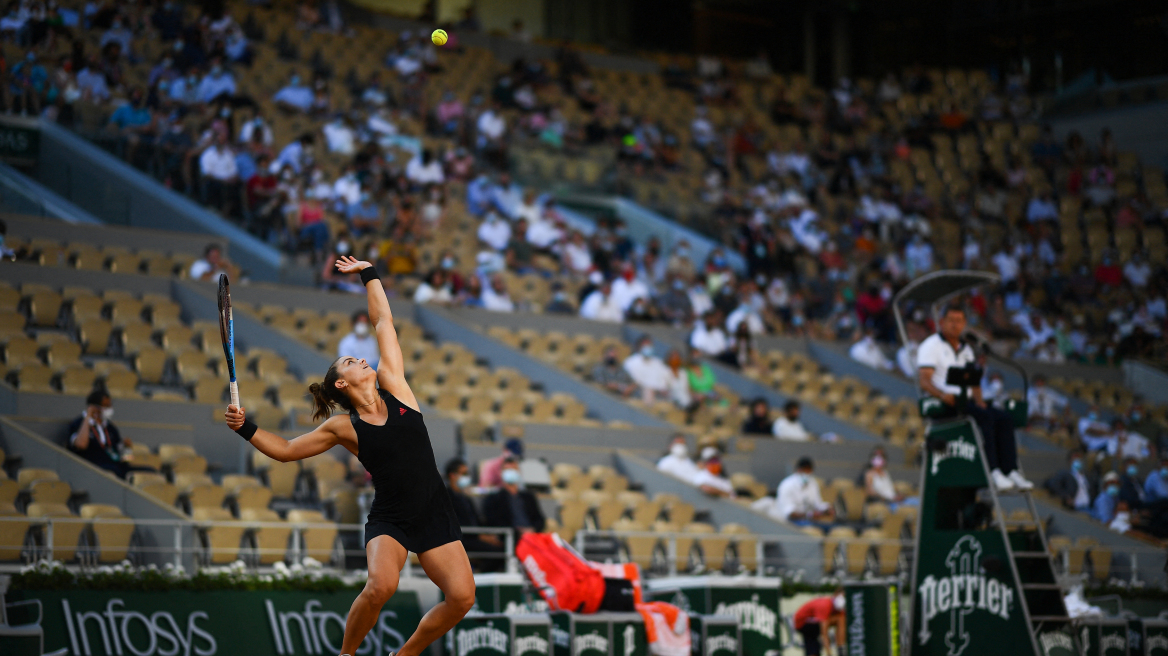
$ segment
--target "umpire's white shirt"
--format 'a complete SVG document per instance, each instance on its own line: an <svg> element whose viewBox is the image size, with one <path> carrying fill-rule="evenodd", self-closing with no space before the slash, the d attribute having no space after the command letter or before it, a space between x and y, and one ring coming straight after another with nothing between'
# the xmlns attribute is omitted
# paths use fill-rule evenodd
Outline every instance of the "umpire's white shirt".
<svg viewBox="0 0 1168 656"><path fill-rule="evenodd" d="M971 346L962 342L956 350L937 332L920 343L917 353L917 368L923 368L930 367L934 369L932 380L935 387L947 394L960 394L962 388L945 383L949 368L963 368L968 364L976 361L976 357Z"/></svg>

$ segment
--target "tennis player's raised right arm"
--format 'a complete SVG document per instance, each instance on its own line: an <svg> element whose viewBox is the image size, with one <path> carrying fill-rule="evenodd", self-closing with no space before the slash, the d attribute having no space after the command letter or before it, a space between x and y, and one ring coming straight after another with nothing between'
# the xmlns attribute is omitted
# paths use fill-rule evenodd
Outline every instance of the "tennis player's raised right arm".
<svg viewBox="0 0 1168 656"><path fill-rule="evenodd" d="M400 401L415 410L419 409L416 399L405 378L404 360L396 330L393 324L392 312L381 281L377 277L366 284L369 320L374 329L379 348L380 357L377 372L378 384ZM339 271L346 274L357 273L372 266L370 263L347 256L337 260L336 265Z"/></svg>
<svg viewBox="0 0 1168 656"><path fill-rule="evenodd" d="M342 442L335 429L338 421L342 419L347 423L348 417L339 415L324 422L311 432L289 440L262 429L257 429L249 441L257 450L272 458L281 462L288 462L305 459L322 453ZM244 425L245 418L245 409L230 404L224 416L228 427L235 431Z"/></svg>

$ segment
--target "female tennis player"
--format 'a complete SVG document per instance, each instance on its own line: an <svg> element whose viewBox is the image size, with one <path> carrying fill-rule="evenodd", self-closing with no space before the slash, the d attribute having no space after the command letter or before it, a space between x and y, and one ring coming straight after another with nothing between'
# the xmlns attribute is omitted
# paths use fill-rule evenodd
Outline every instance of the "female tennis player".
<svg viewBox="0 0 1168 656"><path fill-rule="evenodd" d="M339 444L357 456L372 477L375 495L364 532L368 567L368 581L348 613L341 656L353 655L378 619L382 607L396 590L408 551L416 553L426 574L443 591L445 599L431 609L398 652L398 656L417 656L464 617L475 601L475 582L448 493L436 466L433 451L416 398L405 380L403 358L388 302L378 275L370 263L347 256L335 261L339 273L359 273L367 290L369 315L380 349L380 362L375 372L364 360L341 356L329 368L322 383L313 383L309 389L314 398L315 419L330 417L311 432L291 440L260 429L246 418L244 408L228 405L226 424L266 455L282 462L299 460L319 454ZM336 405L349 413L329 417Z"/></svg>

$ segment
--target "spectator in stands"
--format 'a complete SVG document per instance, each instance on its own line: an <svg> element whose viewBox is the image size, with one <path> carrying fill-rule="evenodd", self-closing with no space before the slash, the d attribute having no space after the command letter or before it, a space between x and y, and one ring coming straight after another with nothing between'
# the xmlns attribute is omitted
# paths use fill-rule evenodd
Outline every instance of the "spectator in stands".
<svg viewBox="0 0 1168 656"><path fill-rule="evenodd" d="M217 244L211 244L204 248L204 257L192 263L188 275L193 280L217 280L221 273L227 273L231 278L235 278L233 271L237 268L223 255L221 246Z"/></svg>
<svg viewBox="0 0 1168 656"><path fill-rule="evenodd" d="M111 397L105 391L94 391L86 397L86 408L82 415L72 421L69 427L69 447L95 465L124 479L131 468L129 450L132 446L131 440L122 438L117 428L111 421L114 413Z"/></svg>
<svg viewBox="0 0 1168 656"><path fill-rule="evenodd" d="M297 176L311 168L314 158L313 152L315 141L315 137L311 132L303 134L297 139L290 143L281 150L271 165L271 172L282 172L287 166Z"/></svg>
<svg viewBox="0 0 1168 656"><path fill-rule="evenodd" d="M198 96L200 103L211 104L224 97L229 100L236 96L237 88L234 76L222 66L222 59L214 58L207 73L203 78L198 87Z"/></svg>
<svg viewBox="0 0 1168 656"><path fill-rule="evenodd" d="M744 422L741 431L744 434L773 436L773 423L770 417L770 411L769 404L765 398L759 397L750 402L750 413L748 417Z"/></svg>
<svg viewBox="0 0 1168 656"><path fill-rule="evenodd" d="M886 467L886 456L883 449L878 447L870 456L867 469L864 473L864 487L868 500L886 503L894 513L900 505L917 505L920 501L915 497L908 497L898 492L889 472Z"/></svg>
<svg viewBox="0 0 1168 656"><path fill-rule="evenodd" d="M1097 495L1092 507L1091 516L1097 520L1109 525L1115 517L1120 489L1120 479L1118 473L1111 471L1104 476L1101 490Z"/></svg>
<svg viewBox="0 0 1168 656"><path fill-rule="evenodd" d="M448 304L452 302L454 297L445 270L439 267L432 270L427 278L419 284L415 291L413 298L414 303L423 303Z"/></svg>
<svg viewBox="0 0 1168 656"><path fill-rule="evenodd" d="M502 252L507 246L510 241L512 232L510 224L493 211L489 211L478 229L477 234L479 241L496 252Z"/></svg>
<svg viewBox="0 0 1168 656"><path fill-rule="evenodd" d="M1145 481L1144 486L1146 497L1149 502L1154 502L1168 500L1168 454L1162 454L1160 458L1160 463L1158 468L1149 473Z"/></svg>
<svg viewBox="0 0 1168 656"><path fill-rule="evenodd" d="M1079 419L1077 426L1077 430L1086 452L1098 451L1106 449L1110 440L1111 432L1107 424L1101 421L1098 407L1093 405L1086 414Z"/></svg>
<svg viewBox="0 0 1168 656"><path fill-rule="evenodd" d="M656 295L654 302L658 314L662 319L677 327L690 324L693 319L693 306L687 293L685 280L681 277L670 274L664 291Z"/></svg>
<svg viewBox="0 0 1168 656"><path fill-rule="evenodd" d="M971 396L962 408L958 408L958 396L964 392L960 387L947 384L946 379L950 369L975 365L977 358L971 346L962 341L966 325L965 310L959 306L950 306L944 310L939 326L940 331L923 341L918 351L919 377L920 386L925 393L941 400L945 405L963 411L976 421L982 433L986 460L990 467L994 486L1003 491L1017 488L1030 489L1034 485L1024 478L1017 468L1017 456L1013 420L1006 412L989 406L984 402L980 385L967 390Z"/></svg>
<svg viewBox="0 0 1168 656"><path fill-rule="evenodd" d="M687 440L684 434L676 433L671 439L669 450L666 455L659 459L656 466L658 470L685 481L692 481L698 472L698 468L689 456Z"/></svg>
<svg viewBox="0 0 1168 656"><path fill-rule="evenodd" d="M343 337L338 344L338 357L352 357L359 360L364 359L370 367L376 369L378 365L380 353L376 337L371 331L368 313L364 310L358 310L351 317L352 331Z"/></svg>
<svg viewBox="0 0 1168 656"><path fill-rule="evenodd" d="M1027 393L1029 421L1051 428L1064 419L1068 406L1066 397L1047 385L1047 377L1042 374L1035 374L1031 381L1031 385Z"/></svg>
<svg viewBox="0 0 1168 656"><path fill-rule="evenodd" d="M691 388L689 374L683 364L681 354L675 349L671 349L667 354L664 361L668 370L667 384L669 398L675 406L689 411L696 403Z"/></svg>
<svg viewBox="0 0 1168 656"><path fill-rule="evenodd" d="M481 299L483 308L495 312L514 312L516 308L510 296L504 279L499 273L491 276L489 286L483 290Z"/></svg>
<svg viewBox="0 0 1168 656"><path fill-rule="evenodd" d="M203 190L202 194L204 203L213 207L225 216L233 216L239 196L239 173L235 152L230 146L226 132L217 130L212 144L206 148L199 159Z"/></svg>
<svg viewBox="0 0 1168 656"><path fill-rule="evenodd" d="M289 77L289 84L279 90L273 97L273 101L279 109L289 112L308 113L312 108L314 101L314 93L311 88L303 84L299 75L294 73Z"/></svg>
<svg viewBox="0 0 1168 656"><path fill-rule="evenodd" d="M781 440L792 441L814 441L815 437L804 426L800 420L801 406L798 401L791 400L784 404L783 413L773 422L771 430L773 436Z"/></svg>
<svg viewBox="0 0 1168 656"><path fill-rule="evenodd" d="M463 529L484 526L473 500L468 493L472 486L472 481L467 464L463 459L456 457L446 462L445 471L448 492L459 524ZM500 569L503 562L496 554L502 554L503 542L496 534L481 534L465 531L462 540L464 547L471 558L476 560L485 556L489 557L484 561L478 561L479 569L489 571Z"/></svg>
<svg viewBox="0 0 1168 656"><path fill-rule="evenodd" d="M849 355L851 359L873 369L884 371L892 371L895 367L875 340L875 331L871 329L866 329L862 337L849 348Z"/></svg>
<svg viewBox="0 0 1168 656"><path fill-rule="evenodd" d="M543 308L545 314L550 314L573 315L577 312L576 308L571 302L561 282L557 281L552 283L551 288L551 298L547 304Z"/></svg>
<svg viewBox="0 0 1168 656"><path fill-rule="evenodd" d="M637 343L637 349L624 362L622 366L642 393L642 402L650 404L657 400L667 400L669 395L669 383L670 373L669 369L661 359L655 355L652 339L648 337L642 337Z"/></svg>
<svg viewBox="0 0 1168 656"><path fill-rule="evenodd" d="M818 482L813 476L814 464L810 457L803 457L796 463L796 471L781 482L777 491L775 504L770 512L780 520L798 526L815 526L827 530L834 522L834 509L822 499Z"/></svg>
<svg viewBox="0 0 1168 656"><path fill-rule="evenodd" d="M719 451L716 447L708 446L701 451L701 459L697 472L690 481L692 485L707 495L715 497L728 497L733 498L735 494L732 484L722 473L723 467Z"/></svg>
<svg viewBox="0 0 1168 656"><path fill-rule="evenodd" d="M501 483L500 488L485 498L482 505L485 524L489 526L512 529L515 533L516 542L523 534L543 532L546 522L538 501L532 492L521 486L522 478L519 468L519 460L510 456L503 461L500 473Z"/></svg>
<svg viewBox="0 0 1168 656"><path fill-rule="evenodd" d="M618 358L618 353L615 347L611 346L605 349L602 362L596 365L591 372L591 377L594 382L602 386L609 391L627 398L637 393L637 386Z"/></svg>
<svg viewBox="0 0 1168 656"><path fill-rule="evenodd" d="M1140 511L1147 503L1147 495L1143 483L1139 478L1139 464L1136 458L1130 457L1124 459L1121 471L1119 499L1127 504L1131 510Z"/></svg>
<svg viewBox="0 0 1168 656"><path fill-rule="evenodd" d="M713 309L703 315L700 322L697 322L690 337L690 345L708 356L726 360L733 357L733 352L730 347L730 342L722 325L721 319L722 315L719 310Z"/></svg>
<svg viewBox="0 0 1168 656"><path fill-rule="evenodd" d="M505 441L501 455L481 463L479 469L479 486L484 487L497 487L503 484L501 471L505 462L508 458L522 461L524 452L523 442L517 438L512 438Z"/></svg>
<svg viewBox="0 0 1168 656"><path fill-rule="evenodd" d="M689 387L689 392L695 405L712 404L718 402L720 398L716 388L717 380L712 368L704 359L702 354L699 350L691 348L688 352L688 357L686 363L686 377Z"/></svg>
<svg viewBox="0 0 1168 656"><path fill-rule="evenodd" d="M1126 423L1122 417L1116 417L1111 423L1111 434L1107 442L1107 453L1114 458L1121 459L1131 458L1140 461L1150 457L1150 448L1149 441L1143 436L1127 430Z"/></svg>
<svg viewBox="0 0 1168 656"><path fill-rule="evenodd" d="M123 152L123 156L126 161L133 163L136 150L139 144L150 144L156 131L154 117L150 109L145 106L145 98L141 89L136 88L131 90L129 102L123 105L113 112L109 123L110 127L116 130L119 136L119 145Z"/></svg>
<svg viewBox="0 0 1168 656"><path fill-rule="evenodd" d="M612 292L612 284L604 279L597 289L584 298L580 308L579 315L583 318L598 321L614 323L622 323L624 319L624 314Z"/></svg>
<svg viewBox="0 0 1168 656"><path fill-rule="evenodd" d="M836 636L836 652L843 655L847 638L846 624L846 602L843 589L839 588L832 595L813 599L803 604L796 612L793 618L793 627L801 634L805 656L819 656L824 653L830 656L831 648L830 630L834 627Z"/></svg>
<svg viewBox="0 0 1168 656"><path fill-rule="evenodd" d="M1075 449L1067 454L1068 467L1054 474L1045 482L1045 486L1050 493L1061 501L1064 507L1082 512L1089 512L1091 508L1091 500L1096 496L1095 482L1084 464L1084 453Z"/></svg>

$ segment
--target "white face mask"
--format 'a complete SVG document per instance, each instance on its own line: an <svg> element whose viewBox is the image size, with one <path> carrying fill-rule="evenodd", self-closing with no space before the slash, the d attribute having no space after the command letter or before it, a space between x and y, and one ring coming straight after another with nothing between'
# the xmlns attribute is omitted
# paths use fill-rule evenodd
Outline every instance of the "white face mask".
<svg viewBox="0 0 1168 656"><path fill-rule="evenodd" d="M458 478L457 484L459 488L465 489L470 488L472 484L472 478L468 475L464 475Z"/></svg>
<svg viewBox="0 0 1168 656"><path fill-rule="evenodd" d="M102 419L105 423L111 421L114 415L114 410L112 407L102 408Z"/></svg>
<svg viewBox="0 0 1168 656"><path fill-rule="evenodd" d="M521 481L521 476L518 470L514 469L506 469L502 471L501 476L503 482L508 485L518 485Z"/></svg>
<svg viewBox="0 0 1168 656"><path fill-rule="evenodd" d="M841 611L845 609L846 603L844 595L839 595L834 597L833 602L833 606L836 610Z"/></svg>
<svg viewBox="0 0 1168 656"><path fill-rule="evenodd" d="M354 333L360 336L364 336L369 334L369 324L363 321L355 324L354 327Z"/></svg>
<svg viewBox="0 0 1168 656"><path fill-rule="evenodd" d="M686 444L677 443L672 445L670 449L671 454L676 457L686 457L688 453Z"/></svg>

